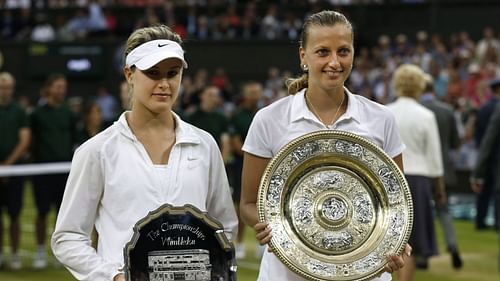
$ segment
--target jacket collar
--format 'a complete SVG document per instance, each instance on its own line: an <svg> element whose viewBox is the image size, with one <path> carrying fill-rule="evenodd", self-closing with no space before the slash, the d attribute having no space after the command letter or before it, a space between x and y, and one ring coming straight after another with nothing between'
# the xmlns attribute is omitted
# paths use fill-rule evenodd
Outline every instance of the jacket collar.
<svg viewBox="0 0 500 281"><path fill-rule="evenodd" d="M194 128L182 120L176 113L172 111L176 125L175 134L176 132L176 144L181 143L194 144L198 144L201 142L200 137L196 133ZM126 119L126 115L130 111L126 111L121 114L119 118L115 123L121 133L126 137L134 141L138 141L136 137L131 130Z"/></svg>
<svg viewBox="0 0 500 281"><path fill-rule="evenodd" d="M291 114L290 119L292 123L304 119L312 120L316 120L313 113L309 109L305 101L305 94L307 87L298 92L292 97ZM359 123L360 121L359 116L361 116L359 102L349 90L345 86L344 88L345 92L347 96L348 103L346 112L341 117L342 120L347 119L352 119Z"/></svg>

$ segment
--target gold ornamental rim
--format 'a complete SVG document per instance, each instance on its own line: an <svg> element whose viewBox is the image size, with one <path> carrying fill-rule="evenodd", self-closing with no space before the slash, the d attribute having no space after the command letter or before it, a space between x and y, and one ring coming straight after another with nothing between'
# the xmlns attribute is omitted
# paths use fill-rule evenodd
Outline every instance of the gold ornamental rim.
<svg viewBox="0 0 500 281"><path fill-rule="evenodd" d="M365 138L350 132L335 130L323 130L305 134L294 139L281 148L278 152L269 162L264 172L260 182L257 201L258 217L260 222L265 222L269 216L267 213L266 203L269 190L270 181L280 164L296 149L303 145L313 141L322 140L345 141L357 144L362 146L362 148L374 154L382 162L388 166L391 172L393 172L396 179L401 188L403 204L407 209L407 214L406 221L402 227L404 230L402 234L399 234L396 245L391 253L401 255L410 236L413 223L413 206L410 189L402 172L392 158L387 155L381 148ZM309 271L303 266L297 266L292 259L273 237L268 245L272 248L274 254L291 270L297 274L309 280L324 281L329 280ZM362 281L371 279L382 273L387 262L384 260L376 269L364 274L342 277L339 280L349 281L356 280ZM365 252L372 251L373 249L362 246ZM385 237L376 238L380 244ZM282 214L285 203L280 203ZM287 235L286 237L293 243L294 239ZM389 196L383 187L384 196ZM294 186L285 188L293 191ZM392 208L388 205L384 207L389 209ZM388 224L385 220L381 224ZM378 220L374 224L380 223ZM376 249L379 245L374 245ZM356 247L353 251L357 251ZM366 242L367 238L362 243Z"/></svg>

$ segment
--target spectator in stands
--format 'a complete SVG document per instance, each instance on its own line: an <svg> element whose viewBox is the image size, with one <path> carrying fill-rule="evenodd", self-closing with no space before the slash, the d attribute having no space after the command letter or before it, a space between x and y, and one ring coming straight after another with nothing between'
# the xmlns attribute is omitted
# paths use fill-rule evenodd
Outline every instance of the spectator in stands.
<svg viewBox="0 0 500 281"><path fill-rule="evenodd" d="M66 103L71 110L77 121L76 126L77 130L82 127L83 127L83 119L84 101L83 97L79 96L73 96L66 99Z"/></svg>
<svg viewBox="0 0 500 281"><path fill-rule="evenodd" d="M195 37L197 32L197 20L196 9L193 7L189 7L187 11L187 15L186 16L185 21L187 36L191 37Z"/></svg>
<svg viewBox="0 0 500 281"><path fill-rule="evenodd" d="M71 33L74 39L81 39L86 37L89 31L89 23L88 14L87 10L83 9L77 9L74 14L72 18L68 21L67 26L63 28Z"/></svg>
<svg viewBox="0 0 500 281"><path fill-rule="evenodd" d="M195 105L191 104L190 101L192 97L193 94L194 96L195 88L194 83L192 77L187 74L183 76L183 80L181 85L181 89L179 95L178 101L180 109L184 112L188 112L191 113L196 109Z"/></svg>
<svg viewBox="0 0 500 281"><path fill-rule="evenodd" d="M0 167L22 163L29 145L31 134L28 124L28 119L25 111L13 101L13 97L15 86L15 79L9 72L0 72L0 130L2 133L2 138L0 142ZM4 266L5 258L3 251L4 234L3 211L5 208L9 217L9 222L10 256L9 267L14 270L18 270L22 268L21 259L19 255L19 246L21 235L21 226L19 218L22 204L24 185L24 177L17 176L5 177L0 177L0 268Z"/></svg>
<svg viewBox="0 0 500 281"><path fill-rule="evenodd" d="M385 34L383 34L378 37L378 44L377 46L380 50L380 54L383 60L388 60L391 58L393 50L391 44L391 40L389 36Z"/></svg>
<svg viewBox="0 0 500 281"><path fill-rule="evenodd" d="M255 2L248 1L246 4L244 12L242 19L241 28L239 35L242 39L246 39L247 40L253 38L257 36L259 32L259 19L256 13L256 11Z"/></svg>
<svg viewBox="0 0 500 281"><path fill-rule="evenodd" d="M219 111L222 103L222 100L220 90L214 86L207 86L200 94L200 103L195 111L187 116L186 120L193 125L210 133L216 141L221 149L222 150L224 145L223 141L224 135L227 135L228 131L228 119Z"/></svg>
<svg viewBox="0 0 500 281"><path fill-rule="evenodd" d="M374 88L373 93L376 101L382 104L386 104L394 99L392 92L391 81L392 83L391 76L391 72L387 69L383 69L383 71L374 84Z"/></svg>
<svg viewBox="0 0 500 281"><path fill-rule="evenodd" d="M497 103L488 125L488 126L484 135L484 139L481 143L477 160L477 162L472 172L471 181L472 189L477 192L483 190L486 178L490 176L492 170L495 169L493 173L496 178L494 188L494 197L496 206L500 206L500 180L498 180L498 175L500 175L500 160L498 150L498 146L500 143L500 103ZM500 226L500 208L497 208L495 214L495 223L497 227ZM499 256L498 264L498 268L500 271L500 258ZM500 240L500 232L499 234L499 242Z"/></svg>
<svg viewBox="0 0 500 281"><path fill-rule="evenodd" d="M284 37L287 38L291 40L297 40L300 34L300 30L302 25L302 21L292 12L287 12L285 18L283 22L282 27L284 33Z"/></svg>
<svg viewBox="0 0 500 281"><path fill-rule="evenodd" d="M200 97L202 92L208 85L208 71L203 68L199 68L196 72L193 79L186 77L186 79L183 79L183 92L182 97L181 95L182 100L180 104L185 113L188 115L194 112L197 108L200 103Z"/></svg>
<svg viewBox="0 0 500 281"><path fill-rule="evenodd" d="M67 88L67 81L64 75L58 74L51 74L46 80L43 86L46 103L37 107L30 116L31 128L33 136L31 145L32 151L32 156L35 163L59 162L70 161L72 157L76 133L76 117L69 107L65 104L65 99ZM37 250L34 257L33 264L33 268L38 269L44 269L47 265L47 260L45 244L47 235L47 216L52 206L58 211L60 206L64 191L65 184L67 177L67 173L37 175L32 177L35 202L38 213L36 218L35 229Z"/></svg>
<svg viewBox="0 0 500 281"><path fill-rule="evenodd" d="M16 37L16 40L25 40L29 38L33 25L34 27L34 22L32 18L32 16L31 9L27 8L23 8L25 9L20 10L20 14L15 20L15 28L14 32Z"/></svg>
<svg viewBox="0 0 500 281"><path fill-rule="evenodd" d="M232 86L225 70L223 67L219 67L215 69L215 73L214 74L211 78L211 85L215 86L219 89L223 99L225 103L231 100L232 96Z"/></svg>
<svg viewBox="0 0 500 281"><path fill-rule="evenodd" d="M118 120L120 116L123 112L131 110L132 101L131 100L131 90L127 81L123 80L119 85L119 95L118 93L119 99L119 109L113 119L114 121Z"/></svg>
<svg viewBox="0 0 500 281"><path fill-rule="evenodd" d="M464 94L467 100L473 108L478 108L484 102L482 97L478 94L480 93L479 88L480 82L482 79L480 70L480 66L476 63L471 63L468 67L468 78L464 82Z"/></svg>
<svg viewBox="0 0 500 281"><path fill-rule="evenodd" d="M485 221L491 206L491 201L493 197L493 193L495 189L496 181L498 181L496 168L492 165L488 165L489 169L487 169L482 177L484 181L481 186L481 189L474 189L473 191L477 193L476 210L476 229L483 230L488 227ZM494 94L492 99L481 107L477 113L477 118L475 124L474 136L476 147L480 148L491 118L500 99L500 79L496 79L491 82L491 88ZM494 154L492 159L500 158L500 150L496 147L492 147L490 153ZM494 206L498 209L500 206Z"/></svg>
<svg viewBox="0 0 500 281"><path fill-rule="evenodd" d="M200 15L197 19L196 36L197 39L201 40L205 40L210 39L213 33L212 23L206 15Z"/></svg>
<svg viewBox="0 0 500 281"><path fill-rule="evenodd" d="M425 90L420 100L423 105L432 111L435 115L439 132L444 173L444 180L446 191L455 190L458 184L454 165L451 160L450 151L459 149L460 143L460 139L454 115L453 108L449 105L438 100L435 96L433 88L433 81L431 75L425 74ZM460 269L463 263L458 250L458 246L455 231L453 224L453 219L448 209L448 203L435 197L435 207L442 227L447 248L452 257L452 264L455 269ZM427 268L427 258L422 256L417 256L417 266L420 268ZM434 195L438 194L437 187L433 184Z"/></svg>
<svg viewBox="0 0 500 281"><path fill-rule="evenodd" d="M28 96L26 95L20 95L17 100L18 105L29 115L33 110L33 106Z"/></svg>
<svg viewBox="0 0 500 281"><path fill-rule="evenodd" d="M496 53L500 53L500 39L499 41L496 37L495 39L495 33L494 29L490 26L488 26L484 28L483 33L483 38L479 40L479 41L476 48L476 57L477 61L481 64L485 63L487 58L487 53L491 50Z"/></svg>
<svg viewBox="0 0 500 281"><path fill-rule="evenodd" d="M430 70L430 63L432 59L432 56L429 51L427 42L428 36L427 32L423 31L419 31L416 36L417 40L417 44L415 47L415 53L413 54L412 61L415 64L421 67L424 72L428 73Z"/></svg>
<svg viewBox="0 0 500 281"><path fill-rule="evenodd" d="M450 62L449 58L451 54L449 54L446 46L442 41L441 37L437 36L433 36L432 43L431 53L433 57L433 62L437 63L437 67L440 69L446 69L446 68ZM431 70L432 72L432 67Z"/></svg>
<svg viewBox="0 0 500 281"><path fill-rule="evenodd" d="M7 9L2 11L2 16L0 22L1 34L2 38L9 39L13 38L16 36L15 23L14 16L12 11Z"/></svg>
<svg viewBox="0 0 500 281"><path fill-rule="evenodd" d="M468 67L473 61L472 59L471 51L467 49L463 48L462 49L458 48L457 47L458 50L454 49L457 53L454 57L452 61L452 63L457 71L461 81L465 81L468 77L469 76Z"/></svg>
<svg viewBox="0 0 500 281"><path fill-rule="evenodd" d="M385 108L358 95L352 94L344 85L352 69L354 51L353 46L353 31L351 23L340 13L332 11L323 11L311 15L306 20L301 33L300 60L304 73L300 78L292 80L288 85L289 95L258 111L253 120L243 146L244 158L242 180L242 193L240 206L241 216L244 222L254 228L257 240L263 245L269 243L273 232L266 222L259 222L256 205L258 188L264 171L271 158L286 144L297 137L310 132L328 129L344 130L363 135L375 142L389 154L402 170L402 152L404 146L396 129L394 116ZM267 280L280 281L304 280L290 270L272 253L266 251L262 259L258 280L263 281ZM409 253L412 248L408 246L401 256L391 255L387 257L386 271L391 273L412 262ZM372 280L391 280L390 274L384 273Z"/></svg>
<svg viewBox="0 0 500 281"><path fill-rule="evenodd" d="M285 85L285 80L281 74L278 67L273 66L268 68L268 74L264 86L264 94L263 92L264 97L263 104L267 105L282 97L286 94Z"/></svg>
<svg viewBox="0 0 500 281"><path fill-rule="evenodd" d="M451 67L447 69L449 79L448 82L446 95L444 98L445 101L450 104L454 107L458 107L459 104L463 102L462 99L463 99L465 90L463 81L461 80L457 69Z"/></svg>
<svg viewBox="0 0 500 281"><path fill-rule="evenodd" d="M39 12L39 13L35 15L35 24L31 32L31 39L32 41L41 42L47 42L55 40L56 36L56 33L52 25L49 21L46 14Z"/></svg>
<svg viewBox="0 0 500 281"><path fill-rule="evenodd" d="M5 2L4 4L6 9L10 9L25 8L29 8L31 4L30 2L32 2L29 0L5 0Z"/></svg>
<svg viewBox="0 0 500 281"><path fill-rule="evenodd" d="M280 21L278 17L278 8L276 4L270 4L267 9L266 15L263 18L261 24L261 28L260 32L262 37L269 40L277 39L281 37L281 25Z"/></svg>
<svg viewBox="0 0 500 281"><path fill-rule="evenodd" d="M477 94L480 98L481 101L480 106L484 105L487 102L492 98L493 92L491 86L491 82L499 78L500 78L500 63L492 62L488 62L481 67L481 73L479 81L477 83L478 90Z"/></svg>
<svg viewBox="0 0 500 281"><path fill-rule="evenodd" d="M57 40L62 42L69 41L73 41L75 38L75 34L74 34L69 30L68 19L66 15L64 14L60 14L62 15L58 15L55 21L55 26L56 36Z"/></svg>
<svg viewBox="0 0 500 281"><path fill-rule="evenodd" d="M83 109L82 116L83 121L80 127L78 127L77 131L76 144L80 145L101 131L104 127L104 125L100 106L94 101L90 101L85 104Z"/></svg>
<svg viewBox="0 0 500 281"><path fill-rule="evenodd" d="M475 44L471 38L470 37L469 33L465 31L461 31L459 34L459 48L462 50L466 50L472 52L475 50Z"/></svg>
<svg viewBox="0 0 500 281"><path fill-rule="evenodd" d="M132 104L131 97L131 90L129 85L126 80L125 80L120 83L119 91L120 103L120 114L126 111L131 109L131 102Z"/></svg>
<svg viewBox="0 0 500 281"><path fill-rule="evenodd" d="M446 197L443 175L443 167L441 155L441 148L437 123L434 113L419 103L421 95L425 88L425 79L423 71L417 66L409 64L403 64L395 70L393 77L397 97L396 101L387 105L396 117L396 123L406 148L403 154L404 174L409 185L412 196L414 211L413 227L409 242L414 250L414 256L426 259L437 254L437 250L431 202L433 198L432 186L434 185L438 204L445 204ZM416 264L413 257L410 262L405 266L398 277L400 281L412 280Z"/></svg>
<svg viewBox="0 0 500 281"><path fill-rule="evenodd" d="M430 63L430 74L432 75L434 82L434 87L436 96L441 100L445 100L447 93L449 78L447 72L447 70L442 68L438 60L433 59Z"/></svg>
<svg viewBox="0 0 500 281"><path fill-rule="evenodd" d="M263 94L263 88L261 84L255 81L245 82L242 88L242 99L238 107L234 113L230 121L231 145L231 150L233 153L233 160L231 164L231 169L230 177L232 177L233 199L238 216L239 217L239 206L241 194L241 175L243 164L243 151L241 150L253 118L259 107L259 102ZM239 219L238 234L236 241L236 259L245 258L246 250L244 240L244 224L240 217Z"/></svg>
<svg viewBox="0 0 500 281"><path fill-rule="evenodd" d="M191 204L221 222L229 239L236 235L237 221L221 156L215 140L207 133L181 120L172 110L180 88L183 70L187 65L181 45L181 37L162 25L137 29L131 34L126 45L124 74L132 93L132 109L123 113L118 121L80 146L75 153L63 200L52 239L52 248L55 255L78 280L104 280L125 281L123 247L132 237L134 225L152 211L166 203L178 206ZM94 226L98 233L97 250L92 247L91 234Z"/></svg>
<svg viewBox="0 0 500 281"><path fill-rule="evenodd" d="M396 36L395 40L396 44L393 52L396 58L397 62L398 65L402 63L410 63L411 61L410 52L411 54L411 48L410 43L406 34L401 33Z"/></svg>
<svg viewBox="0 0 500 281"><path fill-rule="evenodd" d="M107 22L101 6L96 0L92 0L88 8L88 27L90 35L97 36L101 36L105 34L107 30Z"/></svg>
<svg viewBox="0 0 500 281"><path fill-rule="evenodd" d="M143 24L143 25L148 26L158 25L159 24L161 20L159 16L156 12L156 10L153 6L149 6L145 8L145 13L142 20Z"/></svg>
<svg viewBox="0 0 500 281"><path fill-rule="evenodd" d="M113 95L111 95L105 86L101 85L97 90L97 95L96 102L100 109L102 116L103 122L103 126L106 127L110 125L115 119L117 113L118 107L118 103Z"/></svg>
<svg viewBox="0 0 500 281"><path fill-rule="evenodd" d="M236 5L232 4L231 4L227 7L226 14L222 16L224 17L227 22L229 31L229 37L231 38L235 38L238 33L239 33L241 25L241 19L237 12Z"/></svg>

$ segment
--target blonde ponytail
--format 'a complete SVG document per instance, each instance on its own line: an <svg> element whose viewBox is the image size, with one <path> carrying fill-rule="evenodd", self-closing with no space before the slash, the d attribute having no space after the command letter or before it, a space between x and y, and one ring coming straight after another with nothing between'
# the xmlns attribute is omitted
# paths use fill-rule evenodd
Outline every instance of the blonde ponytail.
<svg viewBox="0 0 500 281"><path fill-rule="evenodd" d="M288 90L288 94L295 94L301 90L308 87L308 75L309 74L305 73L303 75L297 78L291 78L287 79L286 84Z"/></svg>

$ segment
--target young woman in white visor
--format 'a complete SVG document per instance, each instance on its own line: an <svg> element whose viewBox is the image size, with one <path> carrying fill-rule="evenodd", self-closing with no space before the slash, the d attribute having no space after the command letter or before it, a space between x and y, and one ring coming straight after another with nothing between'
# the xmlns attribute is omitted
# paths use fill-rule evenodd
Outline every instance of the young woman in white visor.
<svg viewBox="0 0 500 281"><path fill-rule="evenodd" d="M231 197L223 162L217 145L210 134L182 121L171 109L179 93L183 69L187 67L180 37L165 26L153 26L139 29L133 32L128 39L125 51L126 64L123 72L131 90L132 109L122 114L117 122L79 147L74 156L63 200L52 239L52 248L55 255L78 280L107 281L126 280L121 270L124 265L123 248L133 235L133 227L137 221L165 203L177 206L191 204L204 211L222 223L230 241L236 234L237 220ZM91 246L91 233L94 227L98 233L97 250Z"/></svg>

